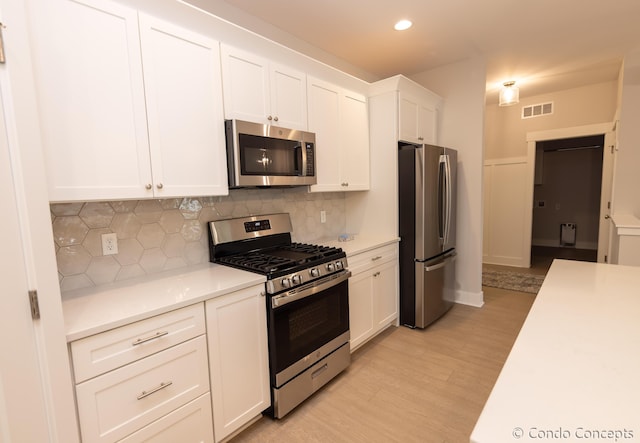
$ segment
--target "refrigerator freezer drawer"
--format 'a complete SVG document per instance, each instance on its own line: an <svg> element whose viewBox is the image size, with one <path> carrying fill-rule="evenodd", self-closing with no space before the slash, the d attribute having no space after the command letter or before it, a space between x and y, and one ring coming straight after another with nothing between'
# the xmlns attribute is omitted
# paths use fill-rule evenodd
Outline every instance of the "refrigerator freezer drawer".
<svg viewBox="0 0 640 443"><path fill-rule="evenodd" d="M449 310L453 303L455 278L455 252L426 262L416 262L416 304L415 327L424 328L436 320Z"/></svg>

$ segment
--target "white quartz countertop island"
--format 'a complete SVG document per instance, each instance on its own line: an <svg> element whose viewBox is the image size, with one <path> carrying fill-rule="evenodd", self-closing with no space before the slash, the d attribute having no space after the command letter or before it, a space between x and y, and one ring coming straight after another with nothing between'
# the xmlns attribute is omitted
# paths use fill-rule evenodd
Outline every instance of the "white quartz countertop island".
<svg viewBox="0 0 640 443"><path fill-rule="evenodd" d="M640 442L640 268L636 267L556 260L551 267L471 436L471 443L536 442Z"/></svg>

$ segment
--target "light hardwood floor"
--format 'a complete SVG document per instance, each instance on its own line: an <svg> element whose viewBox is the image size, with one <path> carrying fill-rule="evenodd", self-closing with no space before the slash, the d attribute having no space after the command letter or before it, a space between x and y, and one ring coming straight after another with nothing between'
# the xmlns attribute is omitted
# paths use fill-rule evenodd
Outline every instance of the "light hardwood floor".
<svg viewBox="0 0 640 443"><path fill-rule="evenodd" d="M404 327L392 327L352 354L352 366L283 419L278 421L264 417L233 439L231 443L250 442L381 442L460 443L469 441L469 437L534 299L535 295L484 287L485 306L481 309L456 304L445 316L425 330L414 330Z"/></svg>

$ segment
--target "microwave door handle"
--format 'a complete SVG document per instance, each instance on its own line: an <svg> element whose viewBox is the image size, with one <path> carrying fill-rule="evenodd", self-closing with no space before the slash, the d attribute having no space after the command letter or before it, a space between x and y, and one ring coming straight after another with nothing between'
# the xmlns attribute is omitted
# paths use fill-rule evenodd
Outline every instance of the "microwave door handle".
<svg viewBox="0 0 640 443"><path fill-rule="evenodd" d="M298 144L295 148L296 152L296 159L300 159L300 168L299 175L302 176L306 176L307 166L306 150L304 149L302 144Z"/></svg>

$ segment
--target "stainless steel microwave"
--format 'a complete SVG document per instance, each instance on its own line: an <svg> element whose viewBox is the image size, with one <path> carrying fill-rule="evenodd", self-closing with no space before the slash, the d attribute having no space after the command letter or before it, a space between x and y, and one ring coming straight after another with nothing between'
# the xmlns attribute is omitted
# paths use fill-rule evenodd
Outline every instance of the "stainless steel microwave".
<svg viewBox="0 0 640 443"><path fill-rule="evenodd" d="M225 126L229 184L231 188L245 187L278 186L291 186L316 184L315 156L315 134L303 131L290 129L264 124L260 124L238 120L225 120Z"/></svg>

